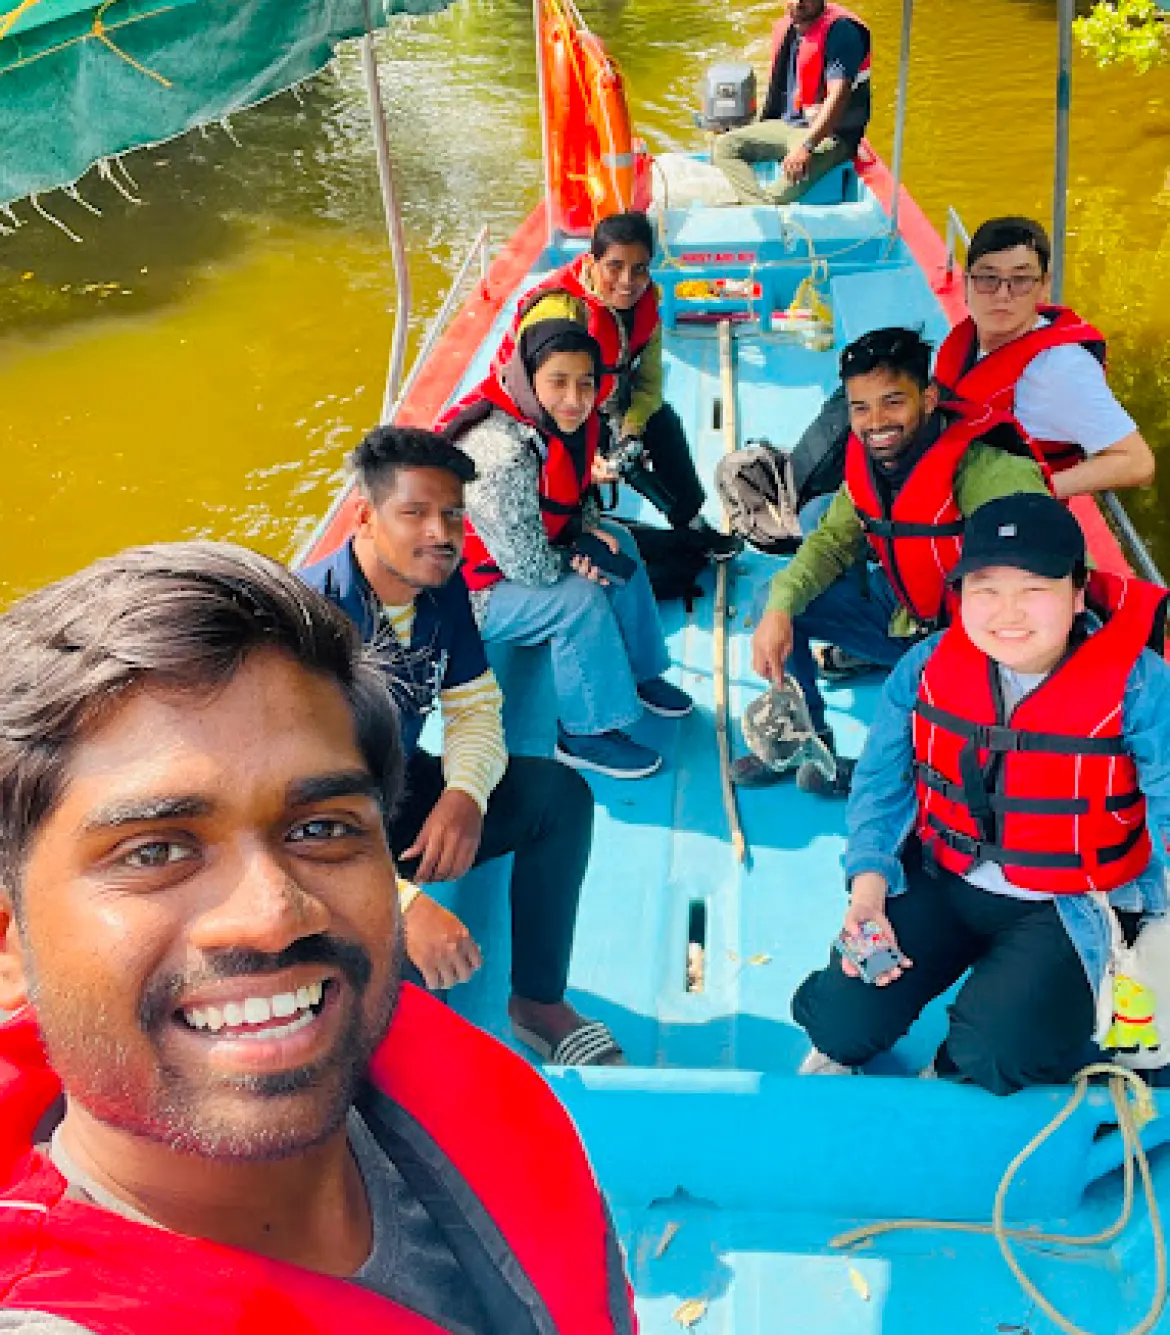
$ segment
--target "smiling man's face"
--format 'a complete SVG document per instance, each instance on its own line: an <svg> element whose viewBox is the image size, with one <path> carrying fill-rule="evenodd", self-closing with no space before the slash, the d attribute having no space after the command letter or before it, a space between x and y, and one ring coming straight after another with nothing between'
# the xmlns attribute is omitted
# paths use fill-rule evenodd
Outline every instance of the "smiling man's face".
<svg viewBox="0 0 1170 1335"><path fill-rule="evenodd" d="M865 374L850 376L845 383L851 427L877 464L887 467L893 465L909 447L929 416L937 406L937 393L933 386L923 389L910 375L880 367Z"/></svg>
<svg viewBox="0 0 1170 1335"><path fill-rule="evenodd" d="M70 1098L101 1124L180 1150L219 1159L267 1159L297 1153L324 1141L341 1125L370 1055L385 1032L397 996L400 950L394 865L386 843L381 812L346 699L337 685L273 649L253 652L223 688L200 695L139 688L82 733L71 753L63 792L33 838L21 881L21 929L6 938L19 953L48 1054Z"/></svg>

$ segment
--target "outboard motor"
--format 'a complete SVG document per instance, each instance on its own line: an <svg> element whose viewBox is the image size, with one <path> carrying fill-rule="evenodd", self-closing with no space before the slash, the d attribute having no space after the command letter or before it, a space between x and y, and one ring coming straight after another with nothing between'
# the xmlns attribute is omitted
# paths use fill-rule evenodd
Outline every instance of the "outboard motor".
<svg viewBox="0 0 1170 1335"><path fill-rule="evenodd" d="M717 132L721 132L745 125L755 120L757 112L757 86L754 68L747 62L722 62L709 67L700 89L703 109L696 119L701 128Z"/></svg>

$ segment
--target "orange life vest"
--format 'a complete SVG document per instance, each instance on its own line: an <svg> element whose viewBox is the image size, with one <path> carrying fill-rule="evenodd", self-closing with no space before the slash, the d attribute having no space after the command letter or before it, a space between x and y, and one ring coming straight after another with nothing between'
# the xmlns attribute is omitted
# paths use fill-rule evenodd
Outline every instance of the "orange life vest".
<svg viewBox="0 0 1170 1335"><path fill-rule="evenodd" d="M487 417L493 408L500 410L538 434L545 448L542 456L534 442L532 449L540 460L539 503L542 521L548 540L552 545L565 538L567 529L579 514L585 493L591 484L592 463L599 447L600 422L596 412L591 413L585 425L585 449L583 457L574 455L559 436L546 434L523 416L493 373L465 398L448 410L439 420L437 428L445 431L456 444L464 432ZM469 517L465 516L465 537L462 574L471 592L483 589L505 578Z"/></svg>
<svg viewBox="0 0 1170 1335"><path fill-rule="evenodd" d="M772 40L773 60L789 60L786 44L796 36L800 38L796 70L797 85L793 100L795 108L807 117L824 102L826 94L826 69L825 46L830 27L842 20L849 20L865 33L867 51L854 86L869 81L872 61L870 28L862 19L842 5L827 3L820 17L802 34L796 33L791 17L787 14L774 25Z"/></svg>
<svg viewBox="0 0 1170 1335"><path fill-rule="evenodd" d="M517 311L510 329L504 336L492 363L497 369L505 366L514 352L524 318L545 297L554 294L567 294L581 301L588 310L588 331L600 345L604 370L598 390L597 407L602 408L620 382L633 373L641 356L660 324L657 289L651 282L635 307L632 330L628 333L622 317L586 286L583 280L584 255L579 257L544 280L525 297Z"/></svg>
<svg viewBox="0 0 1170 1335"><path fill-rule="evenodd" d="M1025 457L1035 457L1011 416L957 401L940 409L948 423L937 441L926 450L888 507L877 484L877 467L860 439L851 433L846 450L845 485L873 550L902 606L924 627L946 620L947 578L960 556L964 519L955 497L955 474L970 445L977 439Z"/></svg>
<svg viewBox="0 0 1170 1335"><path fill-rule="evenodd" d="M607 1211L576 1132L548 1085L528 1065L418 989L404 984L388 1035L374 1056L358 1106L371 1132L430 1210L494 1324L521 1335L554 1329L562 1335L633 1335L637 1327ZM32 1147L36 1127L61 1091L41 1047L30 1011L0 1027L0 1310L33 1310L69 1319L97 1335L205 1335L209 1332L266 1335L279 1330L357 1335L441 1335L436 1324L363 1287L243 1250L158 1229L66 1196L66 1181L47 1158ZM442 1053L442 1077L436 1074L435 1053Z"/></svg>
<svg viewBox="0 0 1170 1335"><path fill-rule="evenodd" d="M925 665L912 721L918 800L917 832L928 854L941 866L960 875L984 861L998 863L1012 884L1041 892L1067 894L1112 890L1133 880L1145 869L1151 855L1144 798L1123 735L1122 703L1128 677L1143 648L1161 636L1167 590L1134 579L1092 572L1088 592L1089 602L1106 617L1104 626L1081 643L1009 713L1004 709L998 669L970 640L958 618L950 627Z"/></svg>
<svg viewBox="0 0 1170 1335"><path fill-rule="evenodd" d="M980 358L975 323L969 316L952 329L939 349L934 377L941 387L950 394L1006 412L1014 412L1015 391L1020 378L1035 356L1050 347L1081 345L1104 367L1106 360L1106 340L1098 329L1084 321L1069 308L1061 306L1044 306L1038 312L1050 322L1025 334ZM1036 444L1052 471L1061 471L1081 461L1085 455L1076 443L1038 440Z"/></svg>

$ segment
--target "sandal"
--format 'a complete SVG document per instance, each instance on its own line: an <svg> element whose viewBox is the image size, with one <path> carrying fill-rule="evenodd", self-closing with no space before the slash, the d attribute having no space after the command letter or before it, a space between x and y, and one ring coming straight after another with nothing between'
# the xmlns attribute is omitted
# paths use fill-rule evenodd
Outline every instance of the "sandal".
<svg viewBox="0 0 1170 1335"><path fill-rule="evenodd" d="M554 1046L546 1039L532 1030L515 1023L511 1026L516 1039L533 1050L546 1064L567 1066L628 1065L625 1056L606 1024L590 1020L574 1030Z"/></svg>

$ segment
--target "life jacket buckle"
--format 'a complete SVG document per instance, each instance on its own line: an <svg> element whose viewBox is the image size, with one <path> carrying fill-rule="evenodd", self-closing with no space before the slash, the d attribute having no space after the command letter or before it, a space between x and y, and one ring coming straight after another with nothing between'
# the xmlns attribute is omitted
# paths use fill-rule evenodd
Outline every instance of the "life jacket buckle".
<svg viewBox="0 0 1170 1335"><path fill-rule="evenodd" d="M998 725L981 725L976 729L975 742L980 748L998 752L1008 752L1022 749L1020 742L1020 733L1016 730Z"/></svg>

